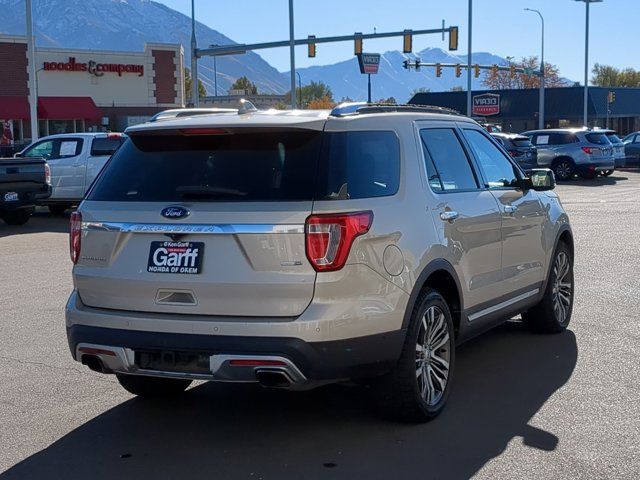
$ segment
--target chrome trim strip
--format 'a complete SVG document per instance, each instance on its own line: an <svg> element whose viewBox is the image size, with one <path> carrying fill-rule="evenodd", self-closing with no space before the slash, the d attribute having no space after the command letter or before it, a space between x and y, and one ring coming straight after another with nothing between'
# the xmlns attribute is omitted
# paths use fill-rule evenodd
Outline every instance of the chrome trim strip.
<svg viewBox="0 0 640 480"><path fill-rule="evenodd" d="M469 315L468 320L471 322L479 318L495 312L505 308L516 303L526 299L539 293L540 289L536 287L536 289L529 291L505 301L482 310L471 315Z"/></svg>
<svg viewBox="0 0 640 480"><path fill-rule="evenodd" d="M191 224L145 223L105 222L82 222L82 230L87 231L99 231L129 233L148 233L171 234L232 234L304 234L304 224Z"/></svg>

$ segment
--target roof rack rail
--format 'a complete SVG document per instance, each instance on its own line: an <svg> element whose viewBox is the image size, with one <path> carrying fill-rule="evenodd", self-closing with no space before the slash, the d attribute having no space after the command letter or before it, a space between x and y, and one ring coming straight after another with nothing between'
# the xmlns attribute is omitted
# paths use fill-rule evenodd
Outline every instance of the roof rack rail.
<svg viewBox="0 0 640 480"><path fill-rule="evenodd" d="M332 116L341 117L351 115L377 113L399 112L428 113L432 113L456 115L462 115L457 111L449 108L429 105L401 104L368 103L362 102L353 102L351 103L343 103L334 107L330 114Z"/></svg>

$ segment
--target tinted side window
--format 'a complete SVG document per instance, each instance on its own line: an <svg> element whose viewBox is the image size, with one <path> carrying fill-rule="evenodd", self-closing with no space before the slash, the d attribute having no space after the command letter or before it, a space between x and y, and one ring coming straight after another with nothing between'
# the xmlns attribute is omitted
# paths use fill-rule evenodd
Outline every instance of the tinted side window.
<svg viewBox="0 0 640 480"><path fill-rule="evenodd" d="M25 151L25 156L38 157L44 157L45 159L49 159L53 156L54 144L53 140L46 140L35 145L29 149Z"/></svg>
<svg viewBox="0 0 640 480"><path fill-rule="evenodd" d="M518 183L518 179L513 166L510 162L493 143L493 142L480 131L471 129L465 129L464 133L485 177L487 183L485 187L492 188L517 187Z"/></svg>
<svg viewBox="0 0 640 480"><path fill-rule="evenodd" d="M556 145L560 145L573 143L577 142L577 138L574 134L570 133L553 133L552 136L552 144Z"/></svg>
<svg viewBox="0 0 640 480"><path fill-rule="evenodd" d="M96 138L93 140L90 155L93 156L111 156L120 146L123 143L123 139L119 138L108 138Z"/></svg>
<svg viewBox="0 0 640 480"><path fill-rule="evenodd" d="M477 189L478 185L474 173L458 137L453 129L443 128L421 130L420 134L427 165L427 170L429 177L429 182L433 190L438 191Z"/></svg>
<svg viewBox="0 0 640 480"><path fill-rule="evenodd" d="M317 200L370 198L394 195L398 191L400 175L400 147L397 135L391 131L355 131L351 132L327 132L324 136L323 153L319 168Z"/></svg>

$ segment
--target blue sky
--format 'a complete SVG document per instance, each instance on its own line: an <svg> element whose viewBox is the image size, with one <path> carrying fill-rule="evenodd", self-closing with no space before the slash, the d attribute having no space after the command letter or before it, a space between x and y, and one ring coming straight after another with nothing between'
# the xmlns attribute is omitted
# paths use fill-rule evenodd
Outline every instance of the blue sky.
<svg viewBox="0 0 640 480"><path fill-rule="evenodd" d="M523 11L525 7L539 9L544 16L546 27L545 60L559 66L561 74L573 80L582 80L584 75L584 43L585 3L573 0L474 0L473 51L487 51L504 57L511 56L519 57L540 54L540 20L535 13ZM466 53L467 31L467 0L294 0L296 38L310 35L323 36L349 34L355 31L372 32L375 26L379 32L408 29L438 28L443 18L448 25L459 25L461 33L460 53ZM196 17L202 22L240 43L280 40L288 38L288 0L243 0L232 2L225 0L196 0ZM640 52L637 39L640 14L640 0L606 0L591 5L590 64L597 62L622 67L640 68ZM306 48L298 47L296 54L296 66L329 64L349 58L353 51L352 43L319 44L316 58L310 59L306 57ZM278 69L284 71L289 69L288 49L274 49L257 52ZM365 42L365 51L383 51L401 48L401 38ZM428 47L447 48L439 35L414 37L414 52ZM182 12L190 15L190 0L156 0Z"/></svg>

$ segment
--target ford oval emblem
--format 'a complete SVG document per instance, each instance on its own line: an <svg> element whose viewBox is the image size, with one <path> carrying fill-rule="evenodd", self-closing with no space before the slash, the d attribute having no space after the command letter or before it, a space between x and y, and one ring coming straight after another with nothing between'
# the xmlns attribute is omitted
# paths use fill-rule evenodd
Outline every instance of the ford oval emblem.
<svg viewBox="0 0 640 480"><path fill-rule="evenodd" d="M186 208L179 206L169 206L164 208L161 212L162 216L169 219L178 219L183 218L189 216L191 212Z"/></svg>

